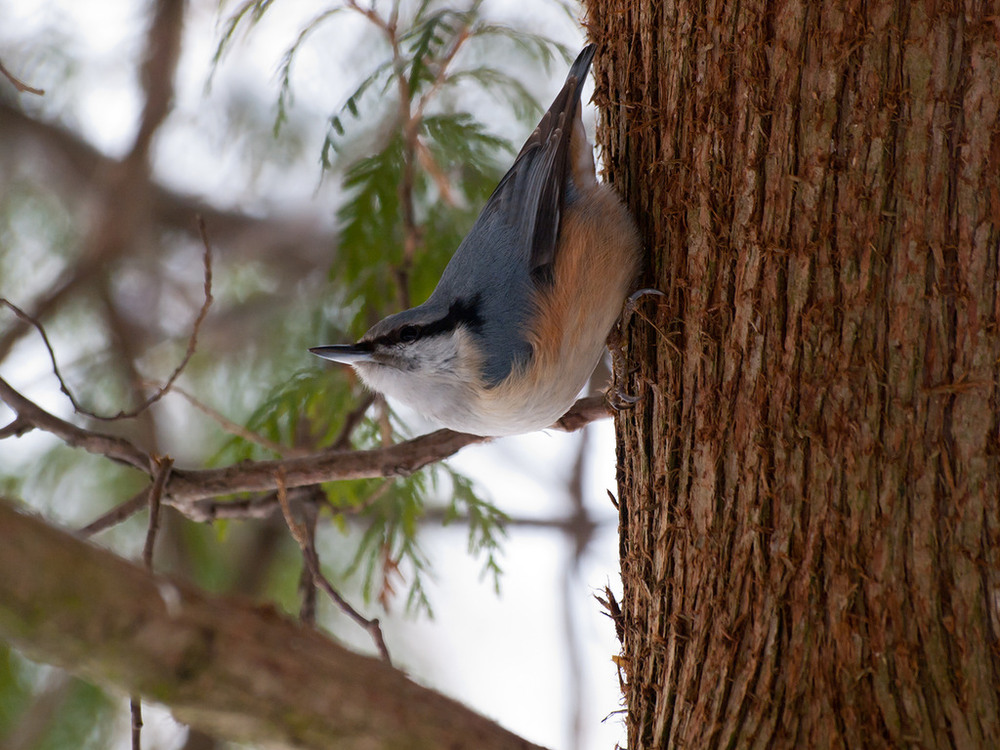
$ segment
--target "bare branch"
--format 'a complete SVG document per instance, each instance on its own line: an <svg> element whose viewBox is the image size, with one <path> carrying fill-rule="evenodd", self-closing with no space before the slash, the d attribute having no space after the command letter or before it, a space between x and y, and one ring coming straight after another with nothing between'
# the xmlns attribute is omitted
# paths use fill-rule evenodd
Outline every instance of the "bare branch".
<svg viewBox="0 0 1000 750"><path fill-rule="evenodd" d="M145 487L128 500L120 504L81 529L78 534L83 537L87 537L118 524L130 517L148 505L148 495L151 488Z"/></svg>
<svg viewBox="0 0 1000 750"><path fill-rule="evenodd" d="M60 391L67 396L77 412L89 415L78 403L63 377L58 365L53 348L44 328L39 320L26 312L6 298L0 298L0 302L8 307L18 318L34 327L40 335L48 353L54 373L60 385Z"/></svg>
<svg viewBox="0 0 1000 750"><path fill-rule="evenodd" d="M467 445L487 441L487 438L443 430L383 448L359 451L341 450L326 451L309 456L282 460L247 462L218 469L190 470L174 470L167 488L170 504L196 520L211 520L197 517L195 501L243 492L268 492L276 489L275 473L280 467L285 470L289 488L347 479L407 476L430 464L448 457Z"/></svg>
<svg viewBox="0 0 1000 750"><path fill-rule="evenodd" d="M14 86L19 92L25 93L29 93L40 96L44 95L45 93L44 89L35 88L26 84L15 76L3 65L2 61L0 61L0 74L3 74Z"/></svg>
<svg viewBox="0 0 1000 750"><path fill-rule="evenodd" d="M131 722L130 726L131 734L131 750L141 750L141 732L143 724L141 709L141 699L134 697L130 698L130 712Z"/></svg>
<svg viewBox="0 0 1000 750"><path fill-rule="evenodd" d="M0 399L16 412L19 418L30 423L35 427L55 435L71 446L82 448L89 452L102 455L135 468L145 473L149 472L150 456L123 438L82 429L50 414L12 388L7 382L0 378Z"/></svg>
<svg viewBox="0 0 1000 750"><path fill-rule="evenodd" d="M370 393L366 393L359 404L349 412L345 419L340 432L333 442L331 447L335 449L346 449L350 447L350 441L353 433L356 428L361 422L368 409L375 401L375 396Z"/></svg>
<svg viewBox="0 0 1000 750"><path fill-rule="evenodd" d="M556 429L565 432L573 432L582 428L591 422L610 417L611 411L605 395L586 397L578 400L571 409L552 425L552 429Z"/></svg>
<svg viewBox="0 0 1000 750"><path fill-rule="evenodd" d="M34 429L34 426L27 420L17 415L13 421L0 429L0 440L10 437L20 437Z"/></svg>
<svg viewBox="0 0 1000 750"><path fill-rule="evenodd" d="M196 349L198 332L213 300L211 292L212 281L211 250L204 224L201 217L197 217L199 228L204 244L205 251L203 256L204 272L204 301L195 320L184 357L168 378L165 384L135 409L128 411L123 410L111 416L97 414L83 407L75 397L65 380L58 366L54 350L41 322L7 299L0 297L0 302L13 311L17 317L33 326L39 333L47 350L52 366L53 371L60 385L60 391L67 396L77 413L101 421L112 421L136 417L162 398L170 389L190 360Z"/></svg>
<svg viewBox="0 0 1000 750"><path fill-rule="evenodd" d="M16 510L0 500L0 570L17 570L19 575L0 575L0 637L35 659L63 667L125 693L154 699L168 707L178 720L227 739L316 750L332 750L362 747L474 747L480 750L530 750L536 747L451 700L420 686L379 660L349 652L323 635L276 612L236 598L210 596L181 581L158 576Z"/></svg>
<svg viewBox="0 0 1000 750"><path fill-rule="evenodd" d="M154 482L148 494L149 516L149 523L142 555L142 559L147 569L153 571L153 555L156 536L159 528L161 497L173 465L173 459L169 457L157 457L155 461L157 466Z"/></svg>
<svg viewBox="0 0 1000 750"><path fill-rule="evenodd" d="M387 664L391 664L389 653L377 618L367 619L339 594L322 572L313 537L304 526L295 521L288 501L284 473L280 468L274 476L277 487L277 496L287 527L302 551L304 564L309 571L315 584L322 588L339 609L357 624L367 631L372 638L382 658Z"/></svg>
<svg viewBox="0 0 1000 750"><path fill-rule="evenodd" d="M215 409L201 401L184 389L175 385L171 388L171 392L181 396L193 407L207 416L219 425L225 432L257 445L282 457L287 457L307 455L308 451L278 443L243 426L231 420ZM370 405L370 400L364 406ZM348 444L341 447L348 447Z"/></svg>
<svg viewBox="0 0 1000 750"><path fill-rule="evenodd" d="M187 470L173 469L164 489L164 500L193 520L204 521L225 517L225 507L240 508L234 517L248 517L247 508L256 507L261 515L270 515L277 500L234 501L230 503L200 502L231 494L274 492L277 488L275 473L283 470L288 489L350 479L408 476L430 464L447 458L465 446L490 441L490 438L443 429L403 442L376 449L359 451L332 449L309 455L279 460L245 462L217 469ZM79 428L46 412L0 379L0 397L23 419L38 428L54 434L69 444L120 461L150 474L151 457L124 439ZM593 420L606 417L608 413L601 396L580 399L553 428L568 430L578 429ZM106 527L112 517L122 519L144 506L137 496L87 527L83 532L92 533Z"/></svg>

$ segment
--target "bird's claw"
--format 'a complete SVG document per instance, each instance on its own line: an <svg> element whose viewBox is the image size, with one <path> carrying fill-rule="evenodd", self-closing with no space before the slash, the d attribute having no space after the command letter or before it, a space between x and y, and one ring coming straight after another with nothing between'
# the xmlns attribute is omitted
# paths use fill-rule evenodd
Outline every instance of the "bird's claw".
<svg viewBox="0 0 1000 750"><path fill-rule="evenodd" d="M652 288L642 288L632 293L627 299L625 305L625 310L628 315L634 314L640 300L646 296L654 296L665 297L666 295L660 290Z"/></svg>
<svg viewBox="0 0 1000 750"><path fill-rule="evenodd" d="M612 387L607 390L605 397L609 407L616 412L620 412L633 408L635 404L641 400L642 396L638 395L628 394L620 387Z"/></svg>
<svg viewBox="0 0 1000 750"><path fill-rule="evenodd" d="M622 344L623 332L629 321L636 311L638 307L639 300L647 296L654 296L665 297L664 293L659 290L651 288L644 288L636 291L629 296L625 303L622 315L609 337L608 345L612 360L613 378L614 383L624 383L629 375L633 374L637 369L627 370L627 363L623 351ZM610 408L617 412L633 408L635 404L641 400L642 396L627 393L621 385L610 387L606 393L606 399Z"/></svg>

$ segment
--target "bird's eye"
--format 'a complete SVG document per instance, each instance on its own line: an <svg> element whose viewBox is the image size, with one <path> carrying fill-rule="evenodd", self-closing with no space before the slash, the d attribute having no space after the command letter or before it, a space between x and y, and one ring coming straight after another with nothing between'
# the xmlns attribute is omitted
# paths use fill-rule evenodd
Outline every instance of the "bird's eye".
<svg viewBox="0 0 1000 750"><path fill-rule="evenodd" d="M404 343L409 343L414 341L418 338L420 331L418 327L413 325L407 325L400 330L399 335L399 340Z"/></svg>

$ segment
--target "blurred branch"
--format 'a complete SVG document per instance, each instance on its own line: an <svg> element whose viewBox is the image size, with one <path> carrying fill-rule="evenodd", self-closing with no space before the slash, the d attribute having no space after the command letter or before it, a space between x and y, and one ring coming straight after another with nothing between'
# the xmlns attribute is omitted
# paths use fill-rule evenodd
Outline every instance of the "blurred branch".
<svg viewBox="0 0 1000 750"><path fill-rule="evenodd" d="M194 395L175 385L170 391L181 396L193 407L207 416L212 420L225 432L257 445L281 457L301 456L308 455L308 451L292 446L282 445L231 420L227 417L198 399Z"/></svg>
<svg viewBox="0 0 1000 750"><path fill-rule="evenodd" d="M228 247L238 247L241 259L263 255L279 259L290 274L297 275L315 266L318 259L324 259L336 242L336 235L308 225L302 221L288 217L261 218L234 211L222 210L194 196L178 193L152 181L150 185L149 209L153 223L197 238L197 231L191 220L192 215L201 215L211 228L218 255L224 255ZM69 172L88 185L73 185L67 191L68 196L76 200L94 191L91 182L95 176L107 174L117 168L119 162L104 155L73 132L58 125L36 119L0 99L0 142L7 146L15 145L23 150L27 142L35 141L48 158L35 166L38 171L52 169L45 182L49 188L60 189ZM268 248L265 253L257 252L257 248Z"/></svg>
<svg viewBox="0 0 1000 750"><path fill-rule="evenodd" d="M35 659L65 667L88 678L167 705L180 721L232 740L302 748L474 747L486 750L537 748L457 703L415 683L379 660L351 653L310 628L299 625L270 609L232 598L211 597L186 584L156 575L15 510L0 500L0 570L18 570L17 576L0 576L0 636Z"/></svg>
<svg viewBox="0 0 1000 750"><path fill-rule="evenodd" d="M354 0L346 0L346 6L364 16L384 34L392 50L392 62L396 78L400 122L403 134L402 175L397 187L404 235L402 262L394 270L400 309L411 308L408 281L409 271L421 239L421 229L416 220L413 191L415 172L414 158L418 123L413 120L411 109L412 94L405 68L405 61L400 45L398 33L398 3L393 3L391 16L387 19L374 10L374 5L364 9Z"/></svg>
<svg viewBox="0 0 1000 750"><path fill-rule="evenodd" d="M14 86L17 91L24 93L29 93L41 96L45 93L44 89L35 88L26 84L9 72L9 71L0 60L0 74L4 75Z"/></svg>
<svg viewBox="0 0 1000 750"><path fill-rule="evenodd" d="M346 449L350 447L350 442L354 431L361 423L367 410L375 402L375 396L370 393L366 393L362 398L359 404L347 414L340 432L333 442L331 447L335 449Z"/></svg>
<svg viewBox="0 0 1000 750"><path fill-rule="evenodd" d="M11 422L0 429L0 440L10 437L20 437L34 429L33 424L28 420L18 416Z"/></svg>
<svg viewBox="0 0 1000 750"><path fill-rule="evenodd" d="M76 135L60 127L33 119L0 100L0 144L23 149L26 142L37 141L46 158L36 160L33 169L51 190L63 187L67 204L74 208L103 194L104 200L98 201L96 228L83 242L82 256L32 302L29 313L38 320L46 319L99 275L107 273L115 266L107 262L122 254L140 217L147 227L174 229L195 237L197 229L191 223L192 215L201 215L212 228L213 239L229 248L238 247L242 260L255 256L282 260L274 265L274 272L294 279L314 269L319 261L326 260L337 239L334 233L321 230L294 218L259 219L235 212L221 210L194 197L176 193L150 181L146 168L106 157ZM18 321L0 334L0 360L4 359L17 341L31 329L25 321ZM74 175L79 182L67 181L67 174ZM135 208L141 200L142 210Z"/></svg>
<svg viewBox="0 0 1000 750"><path fill-rule="evenodd" d="M89 194L100 195L95 221L83 244L82 258L58 278L39 298L30 317L39 320L48 315L90 279L108 271L110 260L121 256L132 246L148 215L145 209L150 191L148 152L154 134L167 115L173 91L172 81L179 52L183 20L184 0L159 0L147 36L147 48L150 52L142 68L142 81L146 95L143 112L136 137L128 154L121 162L110 162L114 166L106 174L103 184L90 188ZM19 325L10 328L0 340L0 360L5 357L18 339L29 329L23 320Z"/></svg>
<svg viewBox="0 0 1000 750"><path fill-rule="evenodd" d="M69 399L77 413L100 421L113 421L137 416L162 398L170 389L190 360L196 349L198 332L206 316L213 299L211 291L212 283L211 249L202 217L196 217L204 245L203 265L204 269L204 301L194 322L184 357L161 387L136 408L128 411L121 410L116 414L108 416L97 414L83 407L77 400L60 372L53 348L43 326L39 321L5 298L0 298L0 302L13 311L18 318L33 326L40 334L49 356L54 373L60 385L60 389Z"/></svg>
<svg viewBox="0 0 1000 750"><path fill-rule="evenodd" d="M129 158L141 159L145 163L153 136L170 111L174 91L173 80L180 52L183 28L185 0L156 0L153 15L146 37L145 47L147 54L141 69L141 80L145 94L144 107L138 132Z"/></svg>
<svg viewBox="0 0 1000 750"><path fill-rule="evenodd" d="M142 560L147 570L152 571L153 567L153 559L156 537L159 529L161 501L164 488L172 470L173 462L172 457L157 457L155 461L156 469L153 483L148 494L149 517L148 528L142 554Z"/></svg>

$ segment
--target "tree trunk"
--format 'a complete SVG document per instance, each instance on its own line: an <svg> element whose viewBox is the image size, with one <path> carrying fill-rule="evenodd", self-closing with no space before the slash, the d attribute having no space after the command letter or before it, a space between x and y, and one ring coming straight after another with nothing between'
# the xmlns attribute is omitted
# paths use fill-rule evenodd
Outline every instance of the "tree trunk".
<svg viewBox="0 0 1000 750"><path fill-rule="evenodd" d="M590 32L597 43L597 102L605 119L599 133L609 174L637 215L651 255L645 284L666 294L657 304L647 300L627 331L626 349L636 369L623 388L644 398L617 418L628 748L1000 747L1000 464L1000 362L998 245L1000 241L1000 17L992 3L750 2L664 3L659 0L589 0Z"/></svg>

